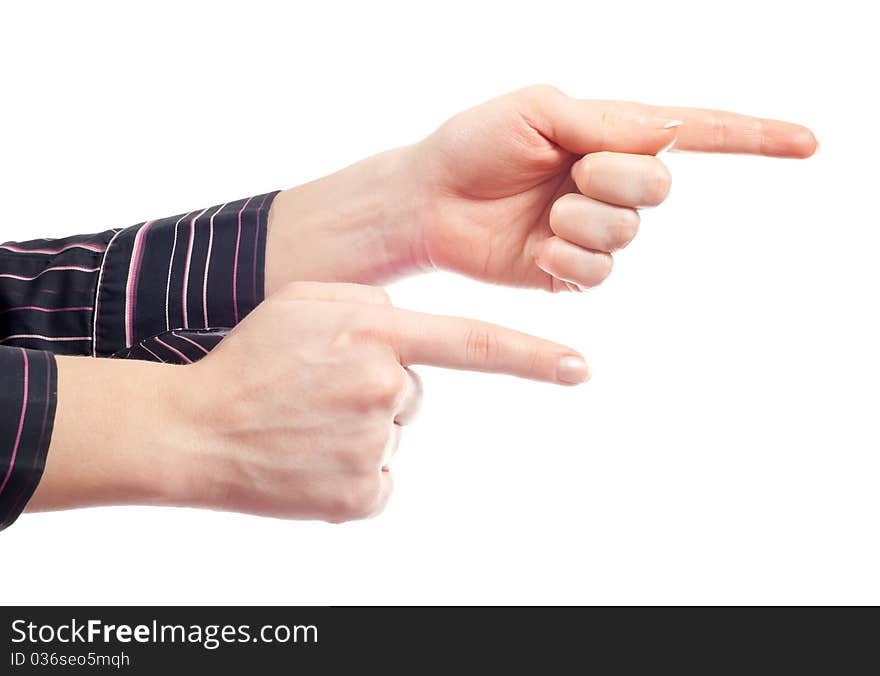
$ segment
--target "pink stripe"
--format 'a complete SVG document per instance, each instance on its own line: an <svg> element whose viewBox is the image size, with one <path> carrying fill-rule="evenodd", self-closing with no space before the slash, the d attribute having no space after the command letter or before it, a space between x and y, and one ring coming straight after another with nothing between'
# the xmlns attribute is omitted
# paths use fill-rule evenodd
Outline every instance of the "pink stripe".
<svg viewBox="0 0 880 676"><path fill-rule="evenodd" d="M204 352L205 354L209 354L209 351L201 345L185 336L179 335L172 332L172 335L189 343L193 345Z"/></svg>
<svg viewBox="0 0 880 676"><path fill-rule="evenodd" d="M31 486L37 468L40 464L47 427L50 398L47 395L44 399L44 410L39 440L37 446L37 451L34 455L27 481L20 483L19 490L12 504L16 506L10 511L13 513L19 513L19 506L26 490ZM46 379L44 392L48 393L50 390L51 377L52 371L50 363L50 358L48 353L44 353L46 361Z"/></svg>
<svg viewBox="0 0 880 676"><path fill-rule="evenodd" d="M159 361L159 362L163 363L167 363L165 361L154 352L141 343L140 346Z"/></svg>
<svg viewBox="0 0 880 676"><path fill-rule="evenodd" d="M256 302L258 297L257 288L258 247L260 228L260 215L268 195L265 195L257 211L257 227L255 228L254 249L253 281L253 286L254 302Z"/></svg>
<svg viewBox="0 0 880 676"><path fill-rule="evenodd" d="M15 339L35 339L53 342L89 341L91 340L91 336L71 337L51 337L35 334L15 334L0 339L0 343Z"/></svg>
<svg viewBox="0 0 880 676"><path fill-rule="evenodd" d="M89 244L85 243L74 243L55 249L27 249L13 245L0 245L0 249L2 249L17 253L48 254L57 254L71 249L78 248L100 253L104 252L106 248L100 245Z"/></svg>
<svg viewBox="0 0 880 676"><path fill-rule="evenodd" d="M23 427L25 419L27 407L29 378L29 365L27 351L21 348L24 362L23 398L19 424L16 439L13 447L12 454L9 466L0 488L0 494L2 494L6 486L14 467L18 449L23 431Z"/></svg>
<svg viewBox="0 0 880 676"><path fill-rule="evenodd" d="M47 268L36 275L30 277L11 274L0 274L0 278L4 278L15 279L25 281L31 281L36 279L46 273L54 271L68 271L97 272L101 268L89 268L78 266L59 266Z"/></svg>
<svg viewBox="0 0 880 676"><path fill-rule="evenodd" d="M158 343L162 345L170 351L182 358L186 363L191 364L192 362L188 357L178 350L172 347L157 337L155 340Z"/></svg>
<svg viewBox="0 0 880 676"><path fill-rule="evenodd" d="M235 253L233 272L233 303L235 324L239 324L239 318L237 296L237 283L240 243L241 239L242 219L242 213L254 197L249 197L242 207L238 212L237 221L238 226Z"/></svg>
<svg viewBox="0 0 880 676"><path fill-rule="evenodd" d="M200 217L207 211L207 207L194 218L190 220L190 229L188 246L186 259L183 278L182 303L182 314L184 327L189 329L188 316L188 287L195 230L195 224Z"/></svg>
<svg viewBox="0 0 880 676"><path fill-rule="evenodd" d="M175 222L174 231L174 237L168 271L166 286L165 311L166 321L166 330L170 330L170 287L172 275L173 264L176 252L178 237L179 224L193 212L189 212Z"/></svg>
<svg viewBox="0 0 880 676"><path fill-rule="evenodd" d="M146 233L155 221L151 221L144 224L138 231L135 238L126 287L125 330L126 340L126 348L131 347L132 343L134 317L136 309L136 298L140 265L142 260Z"/></svg>
<svg viewBox="0 0 880 676"><path fill-rule="evenodd" d="M209 225L209 236L208 247L206 255L202 298L203 302L204 329L209 327L207 296L208 281L213 243L214 235L214 218L227 205L224 204L214 212L210 218Z"/></svg>
<svg viewBox="0 0 880 676"><path fill-rule="evenodd" d="M33 311L46 313L50 313L70 311L90 311L94 308L88 306L78 307L50 308L46 308L35 306L20 306L9 308L0 312L2 314L15 311Z"/></svg>

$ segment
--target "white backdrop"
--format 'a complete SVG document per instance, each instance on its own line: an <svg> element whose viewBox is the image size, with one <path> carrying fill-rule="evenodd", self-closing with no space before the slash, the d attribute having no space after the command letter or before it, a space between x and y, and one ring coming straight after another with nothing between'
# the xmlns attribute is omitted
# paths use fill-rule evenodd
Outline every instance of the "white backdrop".
<svg viewBox="0 0 880 676"><path fill-rule="evenodd" d="M675 184L667 204L644 215L641 235L619 256L612 279L587 294L560 296L492 287L438 273L391 287L394 303L414 309L478 317L572 344L587 354L595 376L585 387L567 389L506 378L423 369L427 397L421 418L408 430L395 466L396 496L379 519L341 526L172 509L118 508L25 516L0 537L0 580L16 567L16 586L0 585L0 603L310 603L880 603L880 434L878 430L880 247L876 209L880 141L875 24L860 3L738 2L726 11L697 2L454 3L438 3L203 3L5 3L0 11L0 194L3 200L2 240L98 231L307 181L377 151L419 139L452 113L507 90L546 80L577 96L718 107L801 122L814 128L822 149L808 162L669 154Z"/></svg>

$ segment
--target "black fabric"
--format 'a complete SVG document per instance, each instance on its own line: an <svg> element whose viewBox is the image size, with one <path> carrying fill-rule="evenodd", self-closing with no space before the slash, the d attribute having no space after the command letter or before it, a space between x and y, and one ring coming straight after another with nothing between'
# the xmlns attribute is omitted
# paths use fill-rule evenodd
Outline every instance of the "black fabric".
<svg viewBox="0 0 880 676"><path fill-rule="evenodd" d="M0 347L0 442L0 527L0 531L15 521L32 495L42 475L54 421L57 387L57 373L54 355L50 352L8 347Z"/></svg>
<svg viewBox="0 0 880 676"><path fill-rule="evenodd" d="M23 510L40 479L50 441L56 402L56 354L124 358L183 364L195 362L213 349L226 333L262 301L264 294L265 252L269 209L277 191L97 234L0 244L0 530L11 524Z"/></svg>

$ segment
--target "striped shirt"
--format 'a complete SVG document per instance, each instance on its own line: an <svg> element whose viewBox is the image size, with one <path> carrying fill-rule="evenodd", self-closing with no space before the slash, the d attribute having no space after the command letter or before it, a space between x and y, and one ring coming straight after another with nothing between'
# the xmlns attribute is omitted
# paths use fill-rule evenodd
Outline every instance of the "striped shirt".
<svg viewBox="0 0 880 676"><path fill-rule="evenodd" d="M179 364L192 363L205 355L262 300L264 291L266 229L273 192L93 235L0 244L0 530L11 524L23 510L42 476L52 431L57 392L54 354L137 359Z"/></svg>

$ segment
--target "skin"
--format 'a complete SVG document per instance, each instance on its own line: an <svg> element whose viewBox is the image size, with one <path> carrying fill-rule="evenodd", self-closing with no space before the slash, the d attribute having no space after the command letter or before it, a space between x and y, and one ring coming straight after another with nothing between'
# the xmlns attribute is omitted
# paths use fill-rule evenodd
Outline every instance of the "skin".
<svg viewBox="0 0 880 676"><path fill-rule="evenodd" d="M670 191L671 175L656 154L674 142L677 151L756 154L774 157L807 158L818 148L812 132L799 125L718 111L570 98L550 86L535 86L497 98L453 117L422 142L375 156L330 176L279 194L271 209L266 284L270 290L297 279L385 284L414 272L443 269L493 283L555 291L578 290L599 284L611 272L611 252L628 244L638 229L637 207L659 205ZM664 128L677 120L680 126Z"/></svg>
<svg viewBox="0 0 880 676"><path fill-rule="evenodd" d="M428 315L394 308L382 288L350 284L290 283L259 306L209 355L190 367L59 356L59 388L55 430L44 476L28 507L34 510L117 504L184 505L286 518L321 519L334 523L378 514L390 495L392 485L388 465L399 443L401 427L413 417L422 395L419 381L407 367L416 364L500 373L564 384L577 384L589 376L581 355L565 346L474 320Z"/></svg>
<svg viewBox="0 0 880 676"><path fill-rule="evenodd" d="M279 517L340 522L379 514L391 493L390 461L399 444L401 427L411 420L419 404L422 385L408 366L419 364L507 374L566 385L579 384L590 377L584 358L572 348L474 320L426 315L394 308L383 290L375 286L418 272L442 268L496 284L575 292L599 284L611 271L613 252L629 244L639 228L639 207L660 205L670 190L671 174L655 155L673 145L678 150L804 158L816 151L816 139L804 126L716 111L572 99L552 87L536 86L503 96L455 116L422 142L372 157L332 175L280 193L270 211L265 300L210 355L189 367L59 356L58 410L46 470L28 509L32 511L112 504L182 505Z"/></svg>

